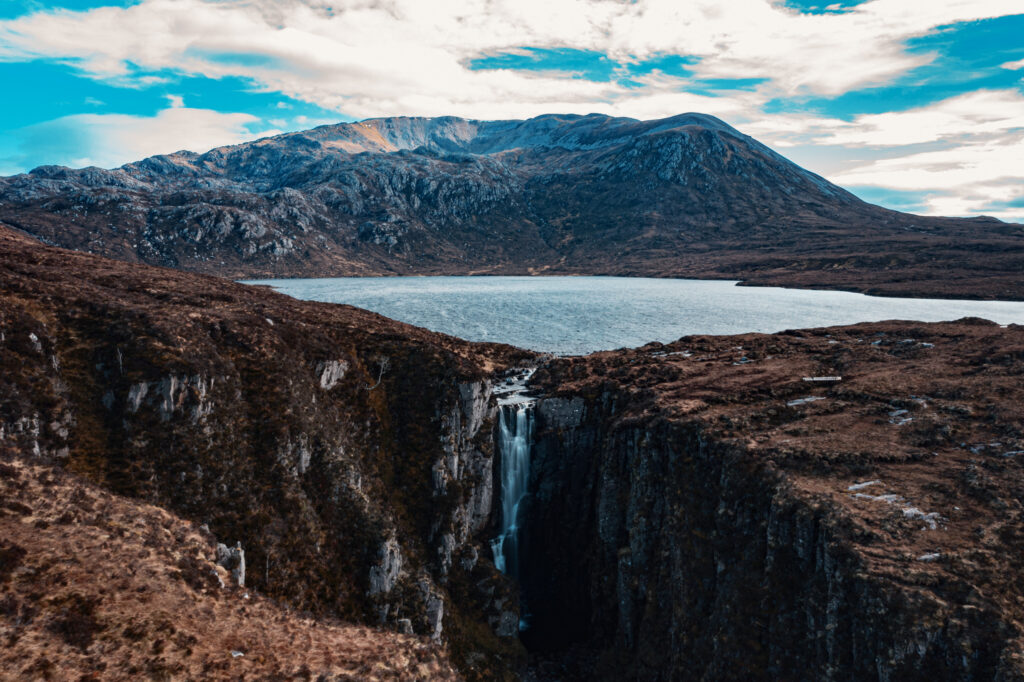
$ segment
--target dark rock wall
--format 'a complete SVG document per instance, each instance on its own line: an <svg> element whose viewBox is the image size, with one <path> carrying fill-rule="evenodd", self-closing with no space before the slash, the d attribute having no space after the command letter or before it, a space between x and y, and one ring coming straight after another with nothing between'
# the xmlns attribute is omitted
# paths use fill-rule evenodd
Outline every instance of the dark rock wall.
<svg viewBox="0 0 1024 682"><path fill-rule="evenodd" d="M6 299L0 317L0 445L45 461L56 461L118 492L165 506L209 528L226 545L242 542L247 564L246 586L287 601L295 607L398 629L409 618L415 632L447 641L469 677L499 678L522 653L515 636L497 637L502 620L518 620L513 584L496 572L486 552L492 504L494 403L486 376L470 362L424 343L384 333L377 335L271 317L254 310L241 320L226 316L192 325L187 315L167 326L150 311L124 310L117 304L98 303L60 309L44 298Z"/></svg>
<svg viewBox="0 0 1024 682"><path fill-rule="evenodd" d="M117 263L4 239L0 238L0 454L60 463L116 492L156 503L210 528L220 542L245 551L245 585L302 609L416 632L448 642L455 663L472 679L508 679L524 653L515 635L518 589L494 570L488 542L494 537L497 469L490 372L531 358L506 347L469 344L341 306L306 303L221 280ZM531 489L522 517L522 590L532 616L526 644L551 660L570 655L574 678L669 680L781 679L786 680L1019 679L1007 640L1017 635L975 585L965 582L928 589L942 574L901 575L874 571L858 551L858 530L835 508L796 487L790 465L753 454L699 420L671 415L642 381L579 383L579 395L567 393L577 367L565 373L539 371L534 380L549 393L537 403Z"/></svg>
<svg viewBox="0 0 1024 682"><path fill-rule="evenodd" d="M966 605L947 604L916 588L869 575L850 546L850 530L832 510L794 492L774 465L748 457L739 446L707 440L702 424L673 422L658 417L630 418L620 413L621 397L608 393L590 400L551 398L540 402L532 479L535 492L525 516L523 589L533 620L525 642L548 657L575 651L568 675L609 679L670 680L782 679L793 680L1011 679L1010 667L1001 660L1010 632L996 614Z"/></svg>

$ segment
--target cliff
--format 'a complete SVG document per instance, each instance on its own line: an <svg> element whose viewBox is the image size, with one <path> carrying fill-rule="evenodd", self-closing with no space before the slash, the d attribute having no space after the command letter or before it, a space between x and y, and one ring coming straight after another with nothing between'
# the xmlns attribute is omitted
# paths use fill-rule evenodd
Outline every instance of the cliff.
<svg viewBox="0 0 1024 682"><path fill-rule="evenodd" d="M579 274L742 279L748 283L846 289L891 295L1024 299L1019 273L1024 265L1023 227L983 217L969 220L913 216L867 204L710 115L688 114L648 121L595 115L548 115L522 121L481 121L452 118L389 118L325 126L201 153L182 152L150 158L115 169L45 167L0 180L0 221L52 244L124 260L239 278L417 274Z"/></svg>
<svg viewBox="0 0 1024 682"><path fill-rule="evenodd" d="M144 656L125 643L120 596L143 578L76 592L69 580L96 581L104 567L143 561L147 590L166 590L165 608L186 597L238 632L248 648L223 671L297 671L307 648L279 639L330 624L312 647L353 639L394 662L380 675L417 676L415 660L444 676L450 665L468 679L1022 679L1021 485L1024 330L970 319L940 324L893 322L762 335L700 337L577 358L544 359L506 346L468 343L344 306L305 302L211 277L129 264L45 246L12 232L0 231L0 446L5 460L1 523L10 530L0 547L0 605L0 621L19 671L39 662L39 646L57 652L51 663L73 669L103 661L119 670L150 664L184 670L240 641L214 637L190 662L187 642ZM515 522L515 582L494 569L490 541L513 525L500 517L498 391L508 368L539 365L529 384L534 406L522 412L530 476ZM364 648L345 659L310 658L324 674L376 659ZM146 646L155 648L160 622L145 620ZM238 580L256 601L237 610ZM90 579L79 564L105 550ZM262 618L276 623L262 641L253 633ZM210 632L190 614L185 633Z"/></svg>
<svg viewBox="0 0 1024 682"><path fill-rule="evenodd" d="M524 513L522 586L532 621L527 645L546 654L549 679L598 677L605 679L977 680L1020 679L1024 673L1021 633L1021 461L1024 439L1021 416L1024 329L965 319L951 324L888 323L763 335L685 338L669 345L555 361L537 372L536 383L546 395L537 406L531 504Z"/></svg>
<svg viewBox="0 0 1024 682"><path fill-rule="evenodd" d="M3 452L0 464L0 585L4 593L0 601L0 678L7 680L128 679L277 679L368 680L460 680L441 646L427 637L415 637L303 615L238 586L229 572L215 563L216 547L208 530L160 509L112 494L68 473Z"/></svg>
<svg viewBox="0 0 1024 682"><path fill-rule="evenodd" d="M266 290L179 272L136 266L46 247L11 234L0 234L3 304L0 308L0 442L34 461L59 465L113 492L163 507L197 524L205 524L228 547L240 542L247 562L246 586L295 608L397 630L404 629L453 645L459 666L484 678L497 676L523 653L516 638L499 624L518 620L514 586L479 556L487 552L494 453L490 431L494 413L486 380L491 372L527 355L508 347L469 344L352 308L300 302Z"/></svg>

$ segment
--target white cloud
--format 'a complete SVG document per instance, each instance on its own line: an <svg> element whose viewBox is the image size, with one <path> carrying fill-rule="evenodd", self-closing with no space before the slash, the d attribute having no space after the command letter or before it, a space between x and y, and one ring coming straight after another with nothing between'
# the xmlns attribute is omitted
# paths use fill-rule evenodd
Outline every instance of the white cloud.
<svg viewBox="0 0 1024 682"><path fill-rule="evenodd" d="M832 94L873 83L882 83L932 59L931 55L906 53L903 42L943 25L1020 12L1019 0L931 0L927 3L908 3L903 0L871 0L845 12L806 16L771 0L639 0L631 4L613 0L327 0L284 1L147 0L128 8L102 8L83 13L56 11L0 22L0 58L52 57L65 60L97 77L132 80L131 63L151 71L169 69L212 76L239 75L253 78L264 87L357 117L399 114L456 114L483 117L503 108L506 116L602 108L615 114L632 107L662 115L680 113L662 92L519 71L470 71L466 62L477 56L525 46L594 50L626 62L682 52L702 59L693 69L704 78L770 78L773 94L803 92ZM216 58L216 54L258 54L264 59L233 61ZM652 100L637 108L634 100L648 97ZM686 81L676 80L675 89L684 89Z"/></svg>
<svg viewBox="0 0 1024 682"><path fill-rule="evenodd" d="M780 147L808 144L854 147L891 148L937 142L947 142L1002 133L1024 127L1024 94L1016 90L978 90L920 107L900 111L859 115L848 121L840 119L799 114L763 115L742 125L745 132Z"/></svg>
<svg viewBox="0 0 1024 682"><path fill-rule="evenodd" d="M995 140L959 145L949 149L912 154L896 158L882 159L838 174L834 180L852 185L874 185L906 190L956 190L962 187L970 187L972 192L979 186L1007 188L1015 187L1018 193L1024 192L1024 183L1020 162L1024 157L1024 133L1018 133ZM1000 190L992 195L993 200L1007 199Z"/></svg>
<svg viewBox="0 0 1024 682"><path fill-rule="evenodd" d="M900 190L933 192L926 199L926 214L960 216L986 214L1017 222L1024 220L1024 208L990 208L994 204L1024 197L1024 169L1020 166L1024 155L1024 130L984 140L959 144L948 149L910 154L901 157L877 160L835 175L831 179L838 183L853 186L866 185Z"/></svg>
<svg viewBox="0 0 1024 682"><path fill-rule="evenodd" d="M97 136L104 148L118 149L121 160L136 160L155 154L179 150L203 152L220 145L238 143L281 132L276 130L264 130L257 133L252 132L251 126L260 124L260 120L254 116L242 113L223 113L210 110L179 107L162 110L152 117L115 115L97 116L87 120L85 115L73 117Z"/></svg>
<svg viewBox="0 0 1024 682"><path fill-rule="evenodd" d="M764 115L761 110L768 99L798 94L832 95L890 81L936 58L933 54L906 51L906 41L952 24L1021 13L1020 0L869 0L845 11L815 15L802 14L774 0L429 0L145 0L129 8L100 8L87 12L49 11L0 22L0 60L45 58L61 60L96 78L139 87L166 78L167 71L213 77L239 76L251 79L259 88L355 117L449 114L480 118L516 118L554 112L600 112L648 119L695 110L718 115L773 146L824 145L851 159L829 177L842 183L945 190L950 193L933 208L960 212L1017 190L1024 175L1010 164L1014 154L1024 159L1015 131L1024 125L1024 101L1018 91L975 92L911 111L861 116L852 121L804 115ZM103 166L187 146L197 150L250 138L254 117L188 109L179 96L155 118L68 116L61 125L90 136L89 159ZM471 70L468 63L482 55L516 51L523 47L568 48L598 52L620 62L637 62L669 53L699 57L691 67L697 78L762 78L768 80L751 91L731 91L718 98L689 92L690 80L656 73L640 78L640 87L513 69ZM901 158L882 158L863 149L906 149ZM1024 69L1023 60L1002 65L1008 69ZM296 125L317 123L296 116Z"/></svg>
<svg viewBox="0 0 1024 682"><path fill-rule="evenodd" d="M905 111L856 116L852 121L801 115L766 116L742 126L743 130L779 148L791 145L807 166L840 185L866 186L927 193L925 213L933 215L967 215L984 213L1012 221L1024 221L1024 209L989 207L1024 195L1024 94L1015 90L988 90L969 93Z"/></svg>
<svg viewBox="0 0 1024 682"><path fill-rule="evenodd" d="M153 155L184 150L203 152L216 146L238 143L281 132L277 130L262 130L256 134L250 130L261 122L257 117L241 113L223 113L209 110L180 107L165 109L150 117L113 114L81 114L64 117L11 132L10 137L18 142L22 152L0 161L4 173L24 172L27 159L47 158L49 163L79 167L93 165L110 168Z"/></svg>
<svg viewBox="0 0 1024 682"><path fill-rule="evenodd" d="M992 134L1024 127L1024 95L1014 90L977 91L954 97L923 107L903 111L857 116L851 124L835 127L830 131L817 137L814 141L820 144L887 146L905 145L949 139Z"/></svg>
<svg viewBox="0 0 1024 682"><path fill-rule="evenodd" d="M1019 70L1024 69L1024 59L1008 62L1001 64L1001 68L1012 70Z"/></svg>

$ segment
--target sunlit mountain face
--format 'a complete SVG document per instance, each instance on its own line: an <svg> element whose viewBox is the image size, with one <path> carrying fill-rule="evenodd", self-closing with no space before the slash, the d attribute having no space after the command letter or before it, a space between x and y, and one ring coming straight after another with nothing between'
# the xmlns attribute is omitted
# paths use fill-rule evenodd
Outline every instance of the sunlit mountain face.
<svg viewBox="0 0 1024 682"><path fill-rule="evenodd" d="M47 166L0 181L0 219L49 243L123 259L239 278L411 274L583 274L730 278L754 283L851 289L895 295L966 298L1021 298L1022 228L992 219L941 219L907 215L869 204L710 115L690 114L645 121L594 115L545 115L525 120L483 121L450 117L398 117L330 125L194 154L189 152L153 157L112 170ZM985 268L987 278L973 277L976 268Z"/></svg>
<svg viewBox="0 0 1024 682"><path fill-rule="evenodd" d="M552 112L659 119L694 110L714 115L865 200L911 213L963 217L990 215L1012 223L1024 221L1024 191L1021 172L1024 57L1024 13L1012 0L938 0L921 7L893 0L827 2L766 0L672 2L668 0L520 3L413 1L351 4L312 0L230 2L226 0L11 0L0 7L0 77L18 96L18 105L0 111L0 174L15 174L43 165L114 167L146 157L186 149L195 152L323 124L392 116L456 116L482 120L525 119Z"/></svg>

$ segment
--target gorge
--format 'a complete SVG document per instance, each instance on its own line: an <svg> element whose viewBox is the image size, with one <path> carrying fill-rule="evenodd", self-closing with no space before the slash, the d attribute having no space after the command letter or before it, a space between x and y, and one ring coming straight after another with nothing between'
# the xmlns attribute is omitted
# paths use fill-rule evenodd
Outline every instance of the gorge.
<svg viewBox="0 0 1024 682"><path fill-rule="evenodd" d="M1024 0L7 0L0 2L0 72L7 102L0 114L0 682L1024 682Z"/></svg>
<svg viewBox="0 0 1024 682"><path fill-rule="evenodd" d="M580 357L552 358L498 344L476 344L402 324L355 308L297 300L224 280L64 251L0 228L1 436L5 481L31 464L66 472L80 487L167 509L197 534L204 525L219 543L245 548L246 591L300 612L372 625L398 647L409 630L467 679L517 679L528 662L534 679L1019 679L1022 675L1021 492L1023 329L974 319L938 324L895 322L724 337L700 336ZM83 671L101 647L129 649L102 576L62 587L52 565L25 570L32 536L14 534L20 550L4 544L0 587L33 609L3 616L4 634L13 645L50 632L59 607L24 586L40 580L47 591L74 590L90 604L94 642L53 646ZM256 661L267 643L239 629L238 658L222 650L226 675L260 664L267 674L294 674L298 666L280 658ZM45 521L39 494L6 485L1 522L19 528ZM205 655L142 635L149 666L189 666ZM67 523L116 538L112 521L69 494ZM28 670L43 663L21 644L3 649L5 669ZM241 598L236 590L202 588L210 605ZM166 589L194 590L180 568L162 578ZM529 622L520 640L520 592L527 598Z"/></svg>

